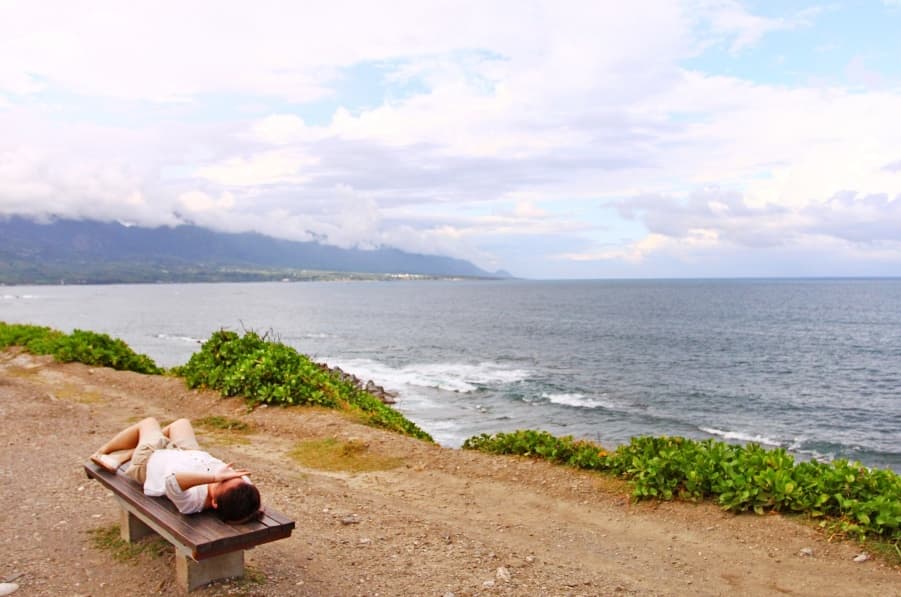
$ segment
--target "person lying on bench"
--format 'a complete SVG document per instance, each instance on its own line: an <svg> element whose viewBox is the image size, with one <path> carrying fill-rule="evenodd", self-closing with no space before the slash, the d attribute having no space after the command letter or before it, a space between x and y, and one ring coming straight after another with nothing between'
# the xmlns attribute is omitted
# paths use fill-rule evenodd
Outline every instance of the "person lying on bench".
<svg viewBox="0 0 901 597"><path fill-rule="evenodd" d="M261 513L259 492L246 476L251 473L243 469L236 469L202 450L197 441L189 419L179 419L162 429L155 418L149 417L121 431L90 457L93 462L110 472L116 472L121 465L131 460L125 474L142 485L146 496L167 496L183 514L191 514L207 509L215 509L224 521L238 524L257 518Z"/></svg>

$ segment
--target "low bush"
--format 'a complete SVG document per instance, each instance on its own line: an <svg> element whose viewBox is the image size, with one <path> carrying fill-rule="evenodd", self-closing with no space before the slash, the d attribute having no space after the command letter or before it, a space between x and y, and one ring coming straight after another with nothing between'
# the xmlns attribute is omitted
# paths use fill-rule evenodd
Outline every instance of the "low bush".
<svg viewBox="0 0 901 597"><path fill-rule="evenodd" d="M250 404L297 405L313 405L341 409L357 415L367 424L396 431L432 442L431 437L397 411L386 405L374 396L341 379L326 367L316 363L294 349L279 342L269 340L252 331L245 332L243 336L231 331L219 330L212 335L184 366L174 368L173 373L182 376L190 388L206 387L220 391L225 396L243 396Z"/></svg>
<svg viewBox="0 0 901 597"><path fill-rule="evenodd" d="M69 335L47 327L24 324L10 324L0 321L0 350L13 346L20 346L34 354L51 355L59 362L79 362L90 365L149 374L159 374L163 371L148 356L136 353L122 340L114 339L107 335L76 329Z"/></svg>
<svg viewBox="0 0 901 597"><path fill-rule="evenodd" d="M736 512L752 510L759 514L769 511L802 513L836 526L843 532L861 537L868 536L896 541L901 538L901 476L889 470L873 469L843 460L827 463L814 461L797 463L784 449L767 450L754 443L743 446L710 440L697 441L680 437L639 437L609 453L596 444L569 436L557 437L543 431L521 430L510 433L484 434L467 439L462 447L498 454L515 454L538 457L581 469L612 472L631 481L634 498L715 500L726 510Z"/></svg>

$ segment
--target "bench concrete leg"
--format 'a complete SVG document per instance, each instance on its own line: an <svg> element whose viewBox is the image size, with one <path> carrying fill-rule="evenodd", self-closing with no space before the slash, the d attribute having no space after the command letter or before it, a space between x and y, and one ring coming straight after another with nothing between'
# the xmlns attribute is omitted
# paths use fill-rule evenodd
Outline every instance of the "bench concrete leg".
<svg viewBox="0 0 901 597"><path fill-rule="evenodd" d="M213 581L228 578L243 576L244 566L244 550L239 550L197 562L182 553L176 553L176 579L178 584L184 591L188 592Z"/></svg>
<svg viewBox="0 0 901 597"><path fill-rule="evenodd" d="M157 534L154 530L137 517L123 508L120 511L120 535L123 540L130 543L138 540L144 537Z"/></svg>

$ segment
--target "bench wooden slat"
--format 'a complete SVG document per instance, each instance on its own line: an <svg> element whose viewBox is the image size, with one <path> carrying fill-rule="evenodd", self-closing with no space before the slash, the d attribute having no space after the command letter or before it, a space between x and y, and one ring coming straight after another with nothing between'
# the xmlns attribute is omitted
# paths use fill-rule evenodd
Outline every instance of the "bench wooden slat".
<svg viewBox="0 0 901 597"><path fill-rule="evenodd" d="M111 473L91 462L84 465L87 475L101 483L127 504L162 527L190 552L190 557L198 561L241 549L247 549L263 543L289 537L296 524L282 513L266 508L266 514L260 520L238 525L223 523L214 512L204 512L187 516L180 513L168 498L145 496L139 484L122 474Z"/></svg>
<svg viewBox="0 0 901 597"><path fill-rule="evenodd" d="M266 510L264 515L264 519L269 521L265 523L270 526L278 526L286 524L293 524L293 521L285 515L277 511L273 510Z"/></svg>

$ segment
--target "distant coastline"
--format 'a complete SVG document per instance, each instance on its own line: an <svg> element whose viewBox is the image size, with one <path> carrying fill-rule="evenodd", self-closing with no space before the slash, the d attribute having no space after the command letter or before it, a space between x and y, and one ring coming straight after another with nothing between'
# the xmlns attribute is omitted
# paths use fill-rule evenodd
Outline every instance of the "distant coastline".
<svg viewBox="0 0 901 597"><path fill-rule="evenodd" d="M21 217L0 217L0 284L94 284L232 282L458 279L502 279L513 277L505 271L488 272L465 260L448 256L413 253L387 246L367 248L343 247L325 244L325 238L314 241L292 241L251 233L225 233L186 224L173 227L144 228L113 222L57 219L44 224Z"/></svg>
<svg viewBox="0 0 901 597"><path fill-rule="evenodd" d="M281 282L286 283L311 282L389 281L468 280L502 280L511 278L450 275L438 275L407 273L377 273L309 270L277 270L246 268L215 268L207 270L193 268L181 270L145 268L130 265L130 268L99 268L88 273L75 272L52 275L43 272L31 275L20 274L12 277L0 277L0 286L28 286L79 285L223 283Z"/></svg>

